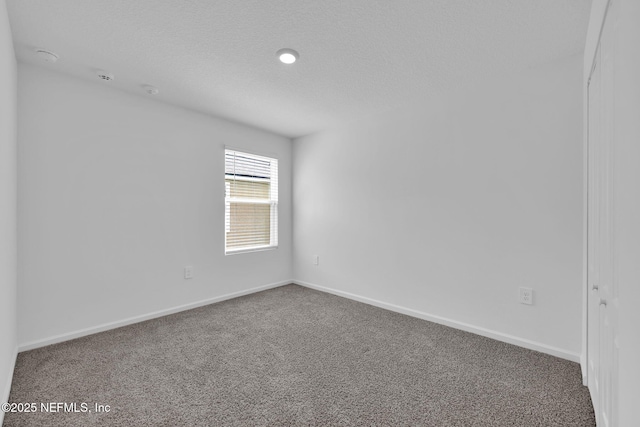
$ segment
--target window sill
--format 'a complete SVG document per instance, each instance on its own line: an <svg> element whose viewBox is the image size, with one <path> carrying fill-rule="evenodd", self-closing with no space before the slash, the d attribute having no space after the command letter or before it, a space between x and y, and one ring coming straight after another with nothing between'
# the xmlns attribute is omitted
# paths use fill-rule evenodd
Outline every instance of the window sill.
<svg viewBox="0 0 640 427"><path fill-rule="evenodd" d="M243 248L226 250L225 252L225 256L228 255L232 255L244 253L255 252L266 251L276 249L279 247L276 245L268 245L266 246L245 247Z"/></svg>

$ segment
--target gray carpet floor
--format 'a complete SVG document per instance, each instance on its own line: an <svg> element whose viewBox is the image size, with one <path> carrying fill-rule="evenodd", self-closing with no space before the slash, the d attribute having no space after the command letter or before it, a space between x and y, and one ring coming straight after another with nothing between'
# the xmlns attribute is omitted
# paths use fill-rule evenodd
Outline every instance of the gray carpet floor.
<svg viewBox="0 0 640 427"><path fill-rule="evenodd" d="M85 404L93 412L6 413L4 426L328 426L595 426L593 410L586 387L582 387L579 364L302 287L289 285L274 289L19 354L10 397L10 402L53 402ZM95 403L111 406L110 412L95 413Z"/></svg>

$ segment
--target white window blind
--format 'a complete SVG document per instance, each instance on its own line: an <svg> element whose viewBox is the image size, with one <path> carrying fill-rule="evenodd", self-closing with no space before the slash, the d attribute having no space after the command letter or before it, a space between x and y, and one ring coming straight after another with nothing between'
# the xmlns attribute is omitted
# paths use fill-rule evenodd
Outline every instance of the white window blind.
<svg viewBox="0 0 640 427"><path fill-rule="evenodd" d="M229 253L277 247L278 243L278 228L277 224L278 200L278 159L271 158L227 149L225 153L225 253Z"/></svg>

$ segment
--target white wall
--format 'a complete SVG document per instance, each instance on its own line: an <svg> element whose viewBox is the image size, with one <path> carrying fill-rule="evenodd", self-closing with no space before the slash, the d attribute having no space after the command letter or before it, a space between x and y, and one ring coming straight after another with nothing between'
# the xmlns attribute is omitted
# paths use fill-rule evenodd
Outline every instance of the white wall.
<svg viewBox="0 0 640 427"><path fill-rule="evenodd" d="M20 284L18 296L19 340L22 350L88 332L132 318L288 280L291 276L291 141L286 138L115 90L100 82L86 82L41 68L20 64L18 97L19 161L19 264ZM276 250L225 256L224 250L224 145L276 155L280 161L280 247ZM184 281L182 268L187 265L194 266L196 278Z"/></svg>
<svg viewBox="0 0 640 427"><path fill-rule="evenodd" d="M508 78L496 79L475 90L440 103L427 104L294 140L294 278L298 281L417 311L417 315L438 316L464 328L542 350L577 361L581 350L582 174L582 56L576 56ZM517 303L518 286L533 287L535 304L528 306ZM320 266L314 266L312 256L320 255Z"/></svg>
<svg viewBox="0 0 640 427"><path fill-rule="evenodd" d="M0 0L0 394L0 403L7 401L17 352L17 322L16 303L17 281L17 240L16 236L17 186L17 150L16 123L17 74L15 57L5 1ZM0 411L0 425L5 415Z"/></svg>

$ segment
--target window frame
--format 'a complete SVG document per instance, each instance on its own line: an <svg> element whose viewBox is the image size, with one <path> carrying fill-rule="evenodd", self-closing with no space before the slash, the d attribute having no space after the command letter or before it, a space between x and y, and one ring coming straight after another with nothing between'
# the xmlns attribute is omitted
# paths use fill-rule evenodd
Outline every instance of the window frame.
<svg viewBox="0 0 640 427"><path fill-rule="evenodd" d="M233 147L225 146L223 159L224 163L224 200L225 204L224 225L224 250L225 256L238 254L271 250L278 249L279 242L278 227L279 183L279 160L277 156L272 153L261 153ZM250 157L272 161L276 162L275 169L277 176L268 178L255 178L243 177L239 179L240 181L269 182L270 186L275 184L275 200L273 197L274 193L272 187L270 190L270 199L264 199L245 198L237 197L227 197L227 190L229 187L227 181L228 175L226 172L226 160L228 152L235 152ZM266 245L247 246L236 248L227 248L227 227L231 224L227 220L227 215L231 215L230 203L265 204L271 205L270 214L270 226L269 231L270 243Z"/></svg>

